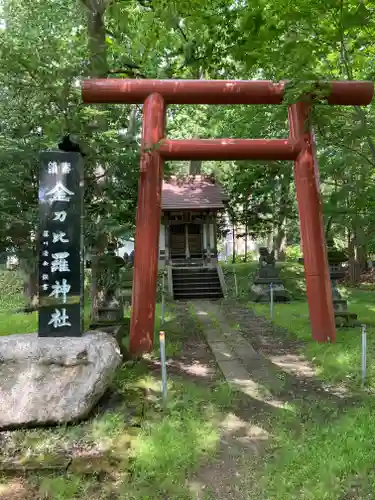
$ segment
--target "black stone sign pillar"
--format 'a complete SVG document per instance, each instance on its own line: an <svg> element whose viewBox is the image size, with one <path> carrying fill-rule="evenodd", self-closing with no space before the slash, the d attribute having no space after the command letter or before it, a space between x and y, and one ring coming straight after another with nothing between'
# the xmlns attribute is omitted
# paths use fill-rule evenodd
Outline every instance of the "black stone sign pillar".
<svg viewBox="0 0 375 500"><path fill-rule="evenodd" d="M81 154L73 152L51 151L41 152L40 180L39 187L39 214L40 218L38 239L39 255L39 318L38 335L42 337L53 336L81 336L83 332L83 288L84 282L83 253L83 162Z"/></svg>

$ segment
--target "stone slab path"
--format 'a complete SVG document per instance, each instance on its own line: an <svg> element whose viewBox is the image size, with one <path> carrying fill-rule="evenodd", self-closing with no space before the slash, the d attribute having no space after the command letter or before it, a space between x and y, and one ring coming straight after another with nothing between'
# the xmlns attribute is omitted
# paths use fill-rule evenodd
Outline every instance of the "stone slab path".
<svg viewBox="0 0 375 500"><path fill-rule="evenodd" d="M231 327L220 308L213 302L192 303L203 330L204 334L219 367L228 383L237 390L257 400L265 401L270 405L280 407L284 404L277 398L277 394L283 389L283 380L280 376L276 367L256 351L248 341L237 331Z"/></svg>
<svg viewBox="0 0 375 500"><path fill-rule="evenodd" d="M263 454L270 437L267 422L268 416L285 410L285 402L276 396L283 390L283 380L279 375L277 367L257 352L243 336L229 324L224 313L216 302L206 302L190 302L189 308L199 321L202 332L224 377L240 399L234 404L233 413L229 413L220 426L221 440L218 456L214 462L201 467L195 478L191 481L191 490L196 500L246 500L258 498L257 480L254 476L255 465Z"/></svg>
<svg viewBox="0 0 375 500"><path fill-rule="evenodd" d="M290 340L280 344L273 339L273 327L268 326L265 319L257 316L249 309L226 302L190 302L189 309L199 322L201 335L205 338L223 375L236 394L232 413L221 425L221 443L218 459L199 470L195 481L194 500L259 500L264 498L260 479L262 469L272 451L266 444L272 444L272 437L278 425L289 418L287 413L291 412L294 430L312 419L323 422L338 414L337 409L351 407L357 402L349 396L345 397L333 387L324 387L314 372L314 367L299 354ZM298 410L298 418L293 414Z"/></svg>

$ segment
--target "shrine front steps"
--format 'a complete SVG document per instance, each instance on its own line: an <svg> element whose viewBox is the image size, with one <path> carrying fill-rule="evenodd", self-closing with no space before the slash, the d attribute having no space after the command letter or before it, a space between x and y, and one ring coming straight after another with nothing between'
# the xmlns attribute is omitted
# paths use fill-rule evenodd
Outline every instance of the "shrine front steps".
<svg viewBox="0 0 375 500"><path fill-rule="evenodd" d="M218 299L223 298L223 293L218 272L216 268L209 268L201 267L199 268L188 268L182 269L176 268L172 268L173 294L173 299L178 300L207 299Z"/></svg>

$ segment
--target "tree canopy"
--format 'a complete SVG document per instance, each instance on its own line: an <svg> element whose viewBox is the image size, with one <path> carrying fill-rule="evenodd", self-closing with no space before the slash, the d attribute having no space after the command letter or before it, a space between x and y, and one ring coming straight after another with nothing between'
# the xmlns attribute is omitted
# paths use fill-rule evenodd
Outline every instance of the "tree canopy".
<svg viewBox="0 0 375 500"><path fill-rule="evenodd" d="M0 242L3 250L12 248L27 261L34 252L33 241L37 223L38 155L41 150L55 148L63 135L69 133L79 142L87 154L85 168L86 246L100 253L102 235L107 240L134 233L138 173L141 106L86 106L81 102L80 87L82 80L87 77L253 79L290 80L297 93L302 82L320 79L374 79L375 2L354 0L206 0L127 0L4 0L0 18L0 168L2 177L0 211ZM362 267L370 252L375 252L375 214L375 114L374 107L328 107L317 104L313 113L326 231L333 234ZM239 162L203 162L202 171L215 173L230 195L229 216L234 223L242 226L254 237L273 231L277 250L287 241L296 242L298 219L291 163ZM277 106L171 106L168 111L168 133L170 137L285 137L288 133L286 105ZM187 169L185 162L166 166L172 172Z"/></svg>

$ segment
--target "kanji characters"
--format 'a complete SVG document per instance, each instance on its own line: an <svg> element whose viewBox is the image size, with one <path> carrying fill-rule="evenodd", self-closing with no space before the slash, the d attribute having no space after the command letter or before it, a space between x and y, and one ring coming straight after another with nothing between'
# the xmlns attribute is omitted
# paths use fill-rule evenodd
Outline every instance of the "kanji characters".
<svg viewBox="0 0 375 500"><path fill-rule="evenodd" d="M66 235L66 233L61 231L57 231L59 232L54 232L52 233L53 241L51 242L55 243L59 242L64 243L68 243L69 241L68 239L64 238Z"/></svg>
<svg viewBox="0 0 375 500"><path fill-rule="evenodd" d="M58 173L58 163L54 161L52 163L52 161L48 163L48 173L53 175L57 175Z"/></svg>
<svg viewBox="0 0 375 500"><path fill-rule="evenodd" d="M45 193L46 197L51 197L49 201L50 205L51 204L57 201L60 202L68 202L70 201L70 197L74 195L74 192L70 191L67 187L63 185L61 181L58 181L54 187L49 191Z"/></svg>
<svg viewBox="0 0 375 500"><path fill-rule="evenodd" d="M46 158L44 168L41 175L40 203L43 207L41 215L41 228L39 234L40 251L39 256L39 287L41 302L40 335L60 335L59 330L63 329L68 336L74 322L76 302L70 304L69 295L74 293L79 295L79 291L75 292L76 284L75 276L72 276L72 272L80 262L81 243L76 237L81 230L80 220L82 207L79 203L82 195L80 180L81 175L80 166L75 167L71 155L59 154Z"/></svg>
<svg viewBox="0 0 375 500"><path fill-rule="evenodd" d="M70 173L71 169L71 164L68 162L63 162L59 165L61 165L61 171L63 174L67 174Z"/></svg>
<svg viewBox="0 0 375 500"><path fill-rule="evenodd" d="M69 264L68 262L69 252L59 252L52 254L51 271L52 273L57 271L60 272L70 272Z"/></svg>
<svg viewBox="0 0 375 500"><path fill-rule="evenodd" d="M65 211L56 211L58 212L54 212L54 216L53 220L55 221L64 222L67 216L67 212Z"/></svg>
<svg viewBox="0 0 375 500"><path fill-rule="evenodd" d="M65 308L60 309L62 310L56 309L55 308L55 312L51 314L51 318L48 324L49 325L53 325L53 328L55 328L67 326L71 326L71 324L69 321L69 317L66 312Z"/></svg>
<svg viewBox="0 0 375 500"><path fill-rule="evenodd" d="M55 284L51 286L52 290L52 291L49 296L50 296L54 297L58 299L61 294L63 301L63 303L66 303L67 294L68 294L71 288L71 284L68 284L66 279L62 279L62 280L61 284L59 281L55 281Z"/></svg>
<svg viewBox="0 0 375 500"><path fill-rule="evenodd" d="M48 173L52 175L57 175L59 172L59 165L61 168L61 172L62 174L66 174L70 173L71 169L71 164L68 162L63 162L59 164L55 161L50 161L48 164Z"/></svg>

